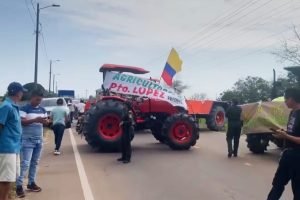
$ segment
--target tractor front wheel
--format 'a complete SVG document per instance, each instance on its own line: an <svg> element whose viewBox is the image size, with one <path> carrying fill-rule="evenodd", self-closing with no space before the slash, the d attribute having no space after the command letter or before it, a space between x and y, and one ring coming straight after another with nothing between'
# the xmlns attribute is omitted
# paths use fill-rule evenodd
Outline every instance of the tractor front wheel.
<svg viewBox="0 0 300 200"><path fill-rule="evenodd" d="M168 117L164 123L163 128L163 132L166 142L169 146L171 148L175 150L186 150L190 149L191 146L194 146L199 138L199 128L198 124L194 119L194 118L186 114L180 113L181 114L176 114L169 117Z"/></svg>
<svg viewBox="0 0 300 200"><path fill-rule="evenodd" d="M89 110L87 116L88 114L86 121L84 125L84 135L88 143L93 147L97 147L101 150L106 151L115 151L119 150L120 145L121 137L123 133L120 124L123 113L124 108L124 104L122 102L110 100L105 100L97 103L96 106Z"/></svg>

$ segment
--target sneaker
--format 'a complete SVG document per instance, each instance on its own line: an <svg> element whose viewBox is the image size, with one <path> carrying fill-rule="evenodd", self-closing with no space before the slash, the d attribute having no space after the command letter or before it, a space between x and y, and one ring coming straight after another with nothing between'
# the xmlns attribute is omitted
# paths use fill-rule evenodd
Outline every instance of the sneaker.
<svg viewBox="0 0 300 200"><path fill-rule="evenodd" d="M56 150L54 151L54 155L60 155L61 154L60 151Z"/></svg>
<svg viewBox="0 0 300 200"><path fill-rule="evenodd" d="M27 185L27 189L30 191L34 192L38 192L42 191L41 187L37 186L34 182L29 185Z"/></svg>
<svg viewBox="0 0 300 200"><path fill-rule="evenodd" d="M24 198L25 197L25 193L22 186L17 186L16 189L16 196L19 198Z"/></svg>

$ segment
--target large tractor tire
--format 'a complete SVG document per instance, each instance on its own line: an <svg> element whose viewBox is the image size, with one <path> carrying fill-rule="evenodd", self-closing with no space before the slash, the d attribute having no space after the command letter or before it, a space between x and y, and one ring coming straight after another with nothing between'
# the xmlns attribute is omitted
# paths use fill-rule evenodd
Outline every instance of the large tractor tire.
<svg viewBox="0 0 300 200"><path fill-rule="evenodd" d="M165 138L165 143L168 144L171 149L178 150L186 150L190 149L191 146L194 146L199 138L199 127L198 123L194 120L194 118L186 114L180 113L168 117L164 123L163 128L163 134Z"/></svg>
<svg viewBox="0 0 300 200"><path fill-rule="evenodd" d="M165 143L166 139L163 133L162 129L162 125L161 123L157 123L151 127L151 130L152 134L156 140L157 140L161 143Z"/></svg>
<svg viewBox="0 0 300 200"><path fill-rule="evenodd" d="M247 146L249 149L249 150L255 154L263 154L267 149L268 144L269 146L269 138L264 134L248 134L246 140L248 144Z"/></svg>
<svg viewBox="0 0 300 200"><path fill-rule="evenodd" d="M95 148L98 148L103 151L118 151L120 146L121 139L122 133L123 135L122 128L118 125L120 125L123 109L124 111L124 105L122 102L111 100L105 100L97 103L96 106L89 110L87 116L85 120L84 131L85 138L89 145Z"/></svg>
<svg viewBox="0 0 300 200"><path fill-rule="evenodd" d="M221 106L214 106L211 111L209 116L207 117L206 122L208 129L209 129L213 131L221 131L225 129L225 126L226 116L224 108Z"/></svg>

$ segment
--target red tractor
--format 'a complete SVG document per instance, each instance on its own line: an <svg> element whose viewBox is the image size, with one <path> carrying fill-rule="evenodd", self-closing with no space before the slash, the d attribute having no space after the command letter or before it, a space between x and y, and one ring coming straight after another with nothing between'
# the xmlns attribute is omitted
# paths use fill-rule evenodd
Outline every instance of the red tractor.
<svg viewBox="0 0 300 200"><path fill-rule="evenodd" d="M186 101L188 108L188 113L198 119L202 118L206 120L206 124L207 128L213 131L222 131L225 129L226 117L226 111L229 105L227 102L218 101L206 100L200 101L202 100L188 100Z"/></svg>
<svg viewBox="0 0 300 200"><path fill-rule="evenodd" d="M114 151L119 149L122 134L122 130L119 125L121 121L122 113L125 106L129 106L133 113L136 126L140 126L144 129L150 129L154 137L162 143L166 144L171 148L175 150L188 150L190 147L195 145L199 137L199 128L198 123L195 118L188 114L187 108L173 105L167 101L154 98L149 98L141 96L118 94L113 95L109 89L103 87L103 97L87 112L84 123L83 133L88 144L95 148L99 148L104 151ZM124 72L136 74L144 74L149 72L141 68L118 65L105 64L99 69L103 74L103 78L104 82L108 72L118 72L124 74Z"/></svg>

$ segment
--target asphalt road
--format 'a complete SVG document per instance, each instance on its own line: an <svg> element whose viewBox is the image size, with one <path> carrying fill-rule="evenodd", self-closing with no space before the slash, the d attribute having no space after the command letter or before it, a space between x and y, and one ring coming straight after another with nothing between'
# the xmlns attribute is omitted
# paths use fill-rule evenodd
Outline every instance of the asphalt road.
<svg viewBox="0 0 300 200"><path fill-rule="evenodd" d="M73 135L70 131L66 131L63 142L62 155L56 157L52 155L53 144L51 135L47 140L40 166L38 182L43 188L42 192L37 194L29 193L25 199L36 200L118 200L231 200L264 200L270 190L272 179L278 163L280 152L274 147L264 155L254 155L249 152L243 138L241 140L240 157L228 159L226 153L225 133L210 132L202 130L200 138L196 146L189 151L172 151L167 146L157 143L150 133L140 133L136 135L133 144L133 152L132 163L125 165L115 161L121 155L114 153L101 153L93 151L79 135L73 130ZM289 185L282 199L287 200L293 199ZM72 148L72 134L74 139Z"/></svg>

